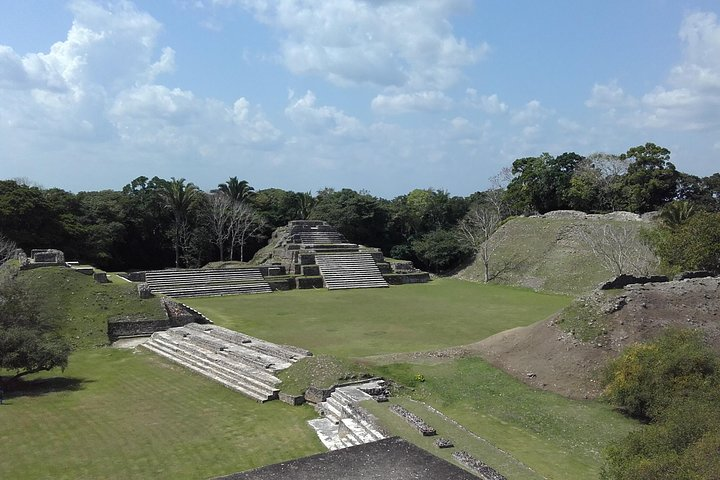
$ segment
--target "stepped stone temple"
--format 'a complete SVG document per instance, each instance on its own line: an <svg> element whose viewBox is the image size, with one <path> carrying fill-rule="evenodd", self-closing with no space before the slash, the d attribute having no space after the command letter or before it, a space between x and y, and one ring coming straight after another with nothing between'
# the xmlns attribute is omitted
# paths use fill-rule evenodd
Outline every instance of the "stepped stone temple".
<svg viewBox="0 0 720 480"><path fill-rule="evenodd" d="M295 220L274 232L267 247L261 250L253 261L256 267L201 269L173 269L150 271L125 277L130 281L145 281L148 287L141 290L173 297L210 296L263 293L269 293L276 290L319 288L337 289L374 288L411 283L424 283L430 280L429 274L416 269L410 261L387 261L379 249L351 243L335 228L324 221L306 220Z"/></svg>
<svg viewBox="0 0 720 480"><path fill-rule="evenodd" d="M388 263L379 249L348 242L345 237L325 221L307 220L295 220L274 232L264 258L259 259L267 266L273 267L294 277L296 288L318 288L325 287L331 290L340 289L386 287L390 284L423 283L429 281L429 275L414 268L410 261Z"/></svg>

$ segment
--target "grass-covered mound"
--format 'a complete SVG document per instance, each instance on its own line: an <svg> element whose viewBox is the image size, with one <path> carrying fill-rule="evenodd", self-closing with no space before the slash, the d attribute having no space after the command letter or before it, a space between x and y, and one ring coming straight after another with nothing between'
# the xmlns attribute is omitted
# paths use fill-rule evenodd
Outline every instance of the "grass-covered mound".
<svg viewBox="0 0 720 480"><path fill-rule="evenodd" d="M287 369L279 372L278 377L282 382L280 387L283 392L295 395L302 395L308 387L328 388L336 384L368 378L372 376L368 369L352 361L326 355L320 355L304 358L297 362Z"/></svg>
<svg viewBox="0 0 720 480"><path fill-rule="evenodd" d="M20 272L17 281L26 283L40 303L40 307L46 315L53 317L60 328L60 333L69 339L74 348L84 348L108 344L107 329L107 318L119 315L142 316L151 319L165 319L165 313L158 298L140 299L135 285L125 282L114 276L112 283L100 284L94 281L93 277L62 267L44 267Z"/></svg>
<svg viewBox="0 0 720 480"><path fill-rule="evenodd" d="M500 244L491 260L492 268L503 265L507 266L494 281L498 283L523 286L545 291L572 294L586 293L602 282L612 277L613 273L602 266L598 259L587 246L583 244L580 234L581 230L603 224L621 226L638 231L653 226L650 222L626 219L621 215L613 214L586 219L581 212L564 215L551 213L543 216L513 218L503 225L495 235ZM482 262L476 261L456 274L459 278L481 282L483 276Z"/></svg>
<svg viewBox="0 0 720 480"><path fill-rule="evenodd" d="M440 279L427 284L397 286L385 289L361 289L342 291L314 290L276 292L271 295L252 295L187 299L187 304L203 313L219 325L278 343L297 345L316 353L344 357L360 357L372 355L430 350L475 342L506 329L530 324L551 314L568 304L570 299L564 296L536 293L526 289L494 285L483 285L451 279Z"/></svg>

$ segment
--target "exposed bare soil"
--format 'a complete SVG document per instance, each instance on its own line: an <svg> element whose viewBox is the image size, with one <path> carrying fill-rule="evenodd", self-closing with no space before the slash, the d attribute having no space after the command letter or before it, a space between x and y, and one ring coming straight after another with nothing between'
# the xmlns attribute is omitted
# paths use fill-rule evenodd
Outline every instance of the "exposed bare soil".
<svg viewBox="0 0 720 480"><path fill-rule="evenodd" d="M478 355L524 382L534 387L554 392L570 398L596 398L601 392L601 373L608 360L617 356L626 347L637 342L645 342L656 338L668 327L701 329L708 344L720 354L720 278L705 278L640 285L631 285L622 290L601 294L597 292L586 297L587 303L597 302L597 308L606 309L596 321L601 323L606 332L591 341L582 341L574 334L566 331L557 324L558 315L526 327L520 327L502 332L476 343L429 352L418 352L366 357L371 363L418 362L436 363L461 357Z"/></svg>

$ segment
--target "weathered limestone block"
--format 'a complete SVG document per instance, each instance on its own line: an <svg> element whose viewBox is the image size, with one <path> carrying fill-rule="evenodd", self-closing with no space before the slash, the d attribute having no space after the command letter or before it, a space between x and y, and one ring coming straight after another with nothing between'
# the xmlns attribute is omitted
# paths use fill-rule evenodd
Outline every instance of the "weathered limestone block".
<svg viewBox="0 0 720 480"><path fill-rule="evenodd" d="M152 297L153 295L149 286L147 283L141 283L137 285L137 288L138 294L141 299L147 299Z"/></svg>
<svg viewBox="0 0 720 480"><path fill-rule="evenodd" d="M62 251L55 249L32 249L31 252L31 257L34 262L39 263L65 263L64 253Z"/></svg>
<svg viewBox="0 0 720 480"><path fill-rule="evenodd" d="M98 271L93 273L93 277L96 282L102 284L106 283L110 283L108 278L106 272Z"/></svg>
<svg viewBox="0 0 720 480"><path fill-rule="evenodd" d="M304 397L307 402L318 404L326 400L332 393L332 389L324 389L312 386L311 386L305 391Z"/></svg>
<svg viewBox="0 0 720 480"><path fill-rule="evenodd" d="M303 395L293 395L281 392L279 394L279 400L290 405L296 406L301 405L305 403L306 399Z"/></svg>

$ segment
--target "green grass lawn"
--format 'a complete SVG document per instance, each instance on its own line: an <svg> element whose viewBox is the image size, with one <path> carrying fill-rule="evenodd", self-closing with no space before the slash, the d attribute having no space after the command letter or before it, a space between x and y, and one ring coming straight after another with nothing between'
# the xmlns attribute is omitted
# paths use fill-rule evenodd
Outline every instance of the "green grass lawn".
<svg viewBox="0 0 720 480"><path fill-rule="evenodd" d="M216 324L275 342L301 346L314 352L342 357L358 357L381 354L429 350L475 342L509 328L528 325L546 317L567 305L571 300L566 296L537 293L527 289L495 285L484 285L452 279L439 279L427 284L397 286L384 289L361 289L341 291L315 290L299 290L269 294L185 299L185 303L207 315Z"/></svg>
<svg viewBox="0 0 720 480"><path fill-rule="evenodd" d="M595 401L573 401L554 394L533 389L493 367L480 358L463 358L434 364L395 364L376 367L381 373L412 386L414 390L404 392L413 399L428 403L489 442L496 448L509 453L511 457L530 467L538 474L551 479L575 479L598 478L602 457L602 450L611 440L621 438L638 424L611 410L607 404ZM468 442L467 449L478 451L489 464L508 474L508 478L536 478L534 474L526 472L496 455L483 453L487 448L480 442ZM408 438L427 448L414 432ZM415 381L415 375L423 375L424 382ZM393 413L387 412L380 417L386 419ZM418 412L422 418L428 417L428 413ZM494 465L493 460L501 463Z"/></svg>
<svg viewBox="0 0 720 480"><path fill-rule="evenodd" d="M96 479L103 478L146 479L150 478L201 479L244 470L324 451L323 447L305 421L316 416L310 407L291 407L280 402L260 404L148 352L101 348L81 351L72 355L67 371L32 376L32 380L49 379L35 384L28 391L6 395L6 404L0 407L0 479Z"/></svg>

